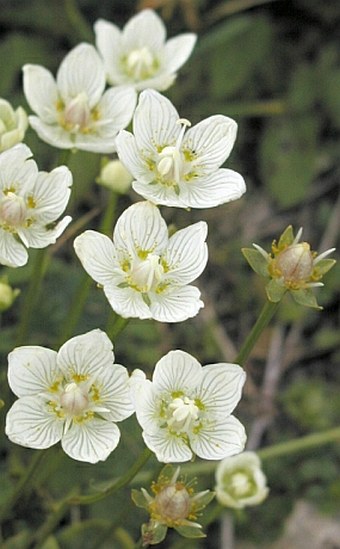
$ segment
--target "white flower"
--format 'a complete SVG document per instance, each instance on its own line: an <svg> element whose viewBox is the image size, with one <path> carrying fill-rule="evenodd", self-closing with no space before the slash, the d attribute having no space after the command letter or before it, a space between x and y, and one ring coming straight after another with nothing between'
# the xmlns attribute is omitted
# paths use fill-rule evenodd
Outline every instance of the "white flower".
<svg viewBox="0 0 340 549"><path fill-rule="evenodd" d="M241 175L229 169L218 168L229 156L236 137L237 125L235 121L223 115L214 115L202 121L192 128L187 129L191 122L180 118L175 108L169 100L153 90L145 90L141 94L133 119L134 135L126 131L121 131L115 141L119 158L136 179L133 185L135 191L155 203L169 206L201 208L213 207L239 198L246 190L245 184Z"/></svg>
<svg viewBox="0 0 340 549"><path fill-rule="evenodd" d="M72 219L68 215L55 225L55 221L59 218L66 208L70 195L70 188L72 184L72 174L66 166L60 166L49 172L39 172L36 163L30 158L32 154L29 148L23 144L19 144L0 154L0 264L12 267L17 267L27 264L28 255L25 247L43 248L55 242Z"/></svg>
<svg viewBox="0 0 340 549"><path fill-rule="evenodd" d="M25 111L22 107L18 107L15 112L9 102L4 99L0 99L0 152L5 151L23 140L28 124L27 116Z"/></svg>
<svg viewBox="0 0 340 549"><path fill-rule="evenodd" d="M168 88L174 81L176 77L176 71L186 62L192 51L196 41L196 35L191 33L183 34L166 41L166 30L162 21L153 10L144 10L131 18L122 31L115 25L105 20L99 20L95 23L96 45L102 56L104 61L108 82L113 85L120 84L129 84L140 90L151 88L162 91Z"/></svg>
<svg viewBox="0 0 340 549"><path fill-rule="evenodd" d="M267 497L269 489L266 485L266 478L261 469L261 463L256 453L248 451L236 456L225 458L218 466L216 470L216 497L220 504L229 507L239 509L249 506L260 504Z"/></svg>
<svg viewBox="0 0 340 549"><path fill-rule="evenodd" d="M24 90L28 103L37 116L29 116L29 122L41 139L53 146L64 149L78 149L100 153L109 153L115 150L114 141L118 131L126 127L130 121L136 104L136 91L131 87L122 86L109 89L104 94L105 82L105 72L103 64L95 48L91 44L82 43L69 52L61 64L55 81L51 73L43 67L38 65L25 65L23 69L24 77Z"/></svg>
<svg viewBox="0 0 340 549"><path fill-rule="evenodd" d="M104 292L113 310L124 318L133 317L144 319L152 318L164 322L177 322L195 316L203 305L199 290L189 284L201 274L207 262L207 247L205 243L207 228L206 222L199 222L178 231L169 238L166 224L157 207L149 202L139 202L129 207L118 220L114 230L113 241L106 236L94 231L86 231L75 239L74 248L84 268L95 281L103 286Z"/></svg>
<svg viewBox="0 0 340 549"><path fill-rule="evenodd" d="M140 372L132 377L131 390L135 404L137 419L143 429L143 437L146 444L156 455L160 462L182 462L190 460L194 454L204 459L217 460L243 451L246 437L243 425L231 414L241 396L242 387L245 381L245 372L238 365L222 363L208 365L203 368L195 358L183 351L177 350L168 353L156 365L152 382L141 378Z"/></svg>
<svg viewBox="0 0 340 549"><path fill-rule="evenodd" d="M9 354L9 363L8 378L11 389L19 398L8 412L6 422L6 433L10 440L20 445L36 449L48 448L61 440L62 448L71 458L92 463L105 460L118 444L121 433L115 423L121 421L133 414L133 407L129 393L128 373L124 367L115 363L110 340L105 333L99 330L94 330L73 338L65 343L58 352L43 347L33 346L18 347Z"/></svg>

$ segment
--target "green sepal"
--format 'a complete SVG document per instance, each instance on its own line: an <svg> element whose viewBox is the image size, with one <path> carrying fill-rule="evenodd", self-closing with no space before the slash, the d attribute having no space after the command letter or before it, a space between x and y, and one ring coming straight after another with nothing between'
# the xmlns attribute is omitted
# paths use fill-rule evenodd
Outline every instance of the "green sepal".
<svg viewBox="0 0 340 549"><path fill-rule="evenodd" d="M315 276L318 278L320 278L325 274L335 265L336 261L337 260L333 259L329 258L330 259L323 259L318 262L315 266L313 272L313 276Z"/></svg>
<svg viewBox="0 0 340 549"><path fill-rule="evenodd" d="M194 509L195 512L199 511L203 509L213 500L215 496L215 492L208 490L207 490L201 493L196 494L192 499L192 505Z"/></svg>
<svg viewBox="0 0 340 549"><path fill-rule="evenodd" d="M293 243L294 239L295 239L292 226L290 225L289 225L280 236L278 244L278 248L281 249L285 248Z"/></svg>
<svg viewBox="0 0 340 549"><path fill-rule="evenodd" d="M122 289L129 287L129 284L126 282L122 282L123 283L119 283L117 286Z"/></svg>
<svg viewBox="0 0 340 549"><path fill-rule="evenodd" d="M150 306L151 305L151 301L147 293L142 293L142 298L144 302L147 306Z"/></svg>
<svg viewBox="0 0 340 549"><path fill-rule="evenodd" d="M142 536L145 544L155 545L161 542L165 539L167 532L167 526L163 524L155 523L152 520L148 523L142 525Z"/></svg>
<svg viewBox="0 0 340 549"><path fill-rule="evenodd" d="M307 289L293 290L290 291L292 298L293 296L294 301L300 305L320 310L323 308L322 307L318 305L317 301L313 292L312 289L308 288Z"/></svg>
<svg viewBox="0 0 340 549"><path fill-rule="evenodd" d="M251 248L242 248L241 251L247 261L252 269L259 275L265 277L269 277L268 268L268 261L264 257L258 250Z"/></svg>
<svg viewBox="0 0 340 549"><path fill-rule="evenodd" d="M182 536L186 538L196 539L199 538L205 538L206 534L202 531L200 527L196 526L186 525L180 525L182 526L177 526L173 528Z"/></svg>
<svg viewBox="0 0 340 549"><path fill-rule="evenodd" d="M142 491L134 489L132 489L131 494L132 501L134 502L137 507L145 509L148 511L149 509L149 503Z"/></svg>
<svg viewBox="0 0 340 549"><path fill-rule="evenodd" d="M268 300L274 303L276 303L280 302L287 290L285 287L280 284L274 279L272 279L266 286L266 292Z"/></svg>
<svg viewBox="0 0 340 549"><path fill-rule="evenodd" d="M178 185L178 184L176 184L173 186L175 194L176 194L178 197L180 193L180 189Z"/></svg>

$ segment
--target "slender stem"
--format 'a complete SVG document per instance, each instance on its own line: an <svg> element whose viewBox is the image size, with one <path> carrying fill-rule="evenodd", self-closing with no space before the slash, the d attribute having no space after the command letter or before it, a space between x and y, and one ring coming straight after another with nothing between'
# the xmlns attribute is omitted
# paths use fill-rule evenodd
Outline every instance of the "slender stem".
<svg viewBox="0 0 340 549"><path fill-rule="evenodd" d="M62 334L60 338L60 344L63 344L72 334L80 318L88 297L89 292L93 281L88 275L84 273L73 298L66 318L64 324ZM107 235L112 233L112 228L114 220L117 202L117 194L110 192L108 197L104 216L99 231Z"/></svg>
<svg viewBox="0 0 340 549"><path fill-rule="evenodd" d="M22 476L17 485L14 491L2 507L0 511L0 521L4 520L9 514L14 505L27 489L33 478L34 474L40 466L43 458L46 456L46 452L42 451L37 451L34 455L26 471Z"/></svg>
<svg viewBox="0 0 340 549"><path fill-rule="evenodd" d="M118 477L117 481L108 488L102 492L86 495L82 495L73 497L67 500L71 504L88 505L94 503L103 499L129 484L139 471L143 467L150 457L151 457L152 453L149 449L145 449L127 472L119 478Z"/></svg>
<svg viewBox="0 0 340 549"><path fill-rule="evenodd" d="M274 303L266 300L266 302L257 320L242 346L240 351L235 359L235 363L240 365L244 365L244 364L260 336L264 329L266 328L277 309L280 302Z"/></svg>
<svg viewBox="0 0 340 549"><path fill-rule="evenodd" d="M93 38L91 28L86 20L83 16L78 7L76 0L64 0L64 4L65 12L68 18L69 22L76 34L79 40L83 40L92 42Z"/></svg>
<svg viewBox="0 0 340 549"><path fill-rule="evenodd" d="M258 456L263 460L266 460L296 453L334 442L340 442L340 426L323 432L314 433L300 438L294 439L264 448L257 451Z"/></svg>
<svg viewBox="0 0 340 549"><path fill-rule="evenodd" d="M106 332L109 338L113 341L115 341L117 337L123 330L127 325L130 320L129 318L125 318L118 316L120 315L116 315L112 318L113 314L109 314L109 318L107 323Z"/></svg>
<svg viewBox="0 0 340 549"><path fill-rule="evenodd" d="M17 336L17 345L22 344L25 340L29 331L31 316L35 305L37 301L41 284L48 265L49 257L47 254L47 249L37 250L37 251L29 284L26 294L25 294L21 309L20 320Z"/></svg>

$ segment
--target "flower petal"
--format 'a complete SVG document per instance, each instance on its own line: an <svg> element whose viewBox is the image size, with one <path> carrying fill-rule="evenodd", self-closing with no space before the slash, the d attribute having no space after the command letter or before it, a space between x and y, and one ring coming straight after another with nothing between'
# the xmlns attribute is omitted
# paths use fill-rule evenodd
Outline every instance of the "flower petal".
<svg viewBox="0 0 340 549"><path fill-rule="evenodd" d="M168 72L176 72L187 60L191 54L194 47L197 39L197 35L190 33L185 33L170 39L166 42L165 49L165 54L164 65Z"/></svg>
<svg viewBox="0 0 340 549"><path fill-rule="evenodd" d="M176 351L171 351L161 358L156 365L153 376L153 384L157 393L166 392L173 393L171 392L181 391L184 393L191 392L200 381L202 377L202 366L192 355L180 350L174 350Z"/></svg>
<svg viewBox="0 0 340 549"><path fill-rule="evenodd" d="M25 248L21 243L17 241L14 235L0 228L0 264L14 268L22 266L26 264L28 260L28 254Z"/></svg>
<svg viewBox="0 0 340 549"><path fill-rule="evenodd" d="M111 368L114 361L113 347L111 342L106 333L98 329L96 329L84 334L74 337L63 344L58 353L57 362L58 366L66 376L79 375L83 375L96 377L96 373L105 368Z"/></svg>
<svg viewBox="0 0 340 549"><path fill-rule="evenodd" d="M153 77L135 83L135 90L140 91L145 90L150 88L155 90L162 91L166 90L172 85L176 78L176 74L166 72L162 72ZM167 66L163 68L167 71Z"/></svg>
<svg viewBox="0 0 340 549"><path fill-rule="evenodd" d="M106 419L112 421L122 421L131 415L134 411L134 407L131 400L130 393L129 376L126 368L117 364L115 364L102 370L96 378L96 387L98 387L100 398L100 405L111 410L108 412L101 412L100 414Z"/></svg>
<svg viewBox="0 0 340 549"><path fill-rule="evenodd" d="M113 241L117 249L124 250L133 257L142 252L151 252L159 255L164 249L168 241L168 235L167 226L158 209L155 205L147 201L134 204L125 210L118 220L115 227Z"/></svg>
<svg viewBox="0 0 340 549"><path fill-rule="evenodd" d="M187 208L191 206L185 200L185 196L189 193L182 193L182 184L181 189L178 195L173 187L169 187L158 183L150 183L141 179L133 182L132 186L135 192L141 195L145 199L159 205L165 205L171 207ZM153 172L150 171L151 176L150 180L153 181ZM129 169L128 164L127 167Z"/></svg>
<svg viewBox="0 0 340 549"><path fill-rule="evenodd" d="M14 443L27 447L38 449L46 449L53 445L61 439L64 421L58 418L51 408L47 406L46 399L38 396L26 396L16 401L10 409L6 418L6 426L5 430L8 437Z"/></svg>
<svg viewBox="0 0 340 549"><path fill-rule="evenodd" d="M81 43L70 51L63 60L59 68L57 75L57 85L61 94L63 101L67 103L82 92L86 93L89 103L90 110L97 104L101 97L105 87L105 72L102 60L93 45L85 43Z"/></svg>
<svg viewBox="0 0 340 549"><path fill-rule="evenodd" d="M198 456L204 459L217 460L239 453L243 450L246 440L245 428L234 416L230 416L210 424L203 425L200 430L190 433L189 437L192 450Z"/></svg>
<svg viewBox="0 0 340 549"><path fill-rule="evenodd" d="M43 121L35 116L29 116L29 122L31 126L36 132L41 139L52 146L59 148L67 149L71 149L75 148L75 142L72 135L60 126L56 124L48 124Z"/></svg>
<svg viewBox="0 0 340 549"><path fill-rule="evenodd" d="M25 96L32 110L45 122L49 124L56 122L58 117L57 106L59 98L57 86L53 76L50 71L40 65L26 64L23 68L23 83Z"/></svg>
<svg viewBox="0 0 340 549"><path fill-rule="evenodd" d="M39 249L55 243L58 237L63 233L65 229L72 219L70 216L65 216L54 228L50 229L44 226L38 225L40 224L33 221L32 225L27 228L22 228L18 229L18 233L20 237L23 241L26 246Z"/></svg>
<svg viewBox="0 0 340 549"><path fill-rule="evenodd" d="M163 322L180 322L197 315L199 311L205 304L200 299L200 293L199 289L193 286L188 285L181 287L171 287L161 293L151 295L151 301L150 310L154 319Z"/></svg>
<svg viewBox="0 0 340 549"><path fill-rule="evenodd" d="M112 308L116 313L124 318L132 318L149 319L153 317L148 306L144 301L141 293L131 288L118 288L112 285L104 285L104 292Z"/></svg>
<svg viewBox="0 0 340 549"><path fill-rule="evenodd" d="M203 120L187 131L183 141L183 149L187 148L195 153L196 159L192 163L206 174L208 174L217 169L228 157L233 147L237 133L237 123L232 119L222 115L214 115Z"/></svg>
<svg viewBox="0 0 340 549"><path fill-rule="evenodd" d="M163 22L159 16L152 10L146 9L131 18L124 27L122 34L122 42L124 51L147 47L153 52L159 52L162 48L164 44L166 36L166 30Z"/></svg>
<svg viewBox="0 0 340 549"><path fill-rule="evenodd" d="M57 353L50 349L37 346L23 346L14 349L8 356L8 379L9 385L14 394L19 397L30 396L50 390L60 374L57 367L56 361Z"/></svg>
<svg viewBox="0 0 340 549"><path fill-rule="evenodd" d="M192 452L189 447L180 435L172 434L166 429L159 429L159 431L152 433L144 431L142 433L145 444L156 454L158 461L166 463L186 462L192 458Z"/></svg>
<svg viewBox="0 0 340 549"><path fill-rule="evenodd" d="M145 153L149 152L153 153L159 147L174 146L181 131L181 127L177 122L179 118L178 112L170 101L159 93L153 90L149 89L143 91L140 96L133 120L133 127L137 145Z"/></svg>
<svg viewBox="0 0 340 549"><path fill-rule="evenodd" d="M110 123L100 126L100 122L99 120L98 132L103 137L107 136L112 136L116 137L117 133L128 125L132 118L135 108L137 100L137 95L135 89L130 86L119 86L108 90L103 95L98 105L98 110L100 113L101 117L105 122L106 120Z"/></svg>
<svg viewBox="0 0 340 549"><path fill-rule="evenodd" d="M0 189L2 190L14 187L16 192L20 191L23 186L27 187L34 181L38 170L36 163L32 160L28 160L32 155L31 151L25 144L18 144L5 151L0 154Z"/></svg>
<svg viewBox="0 0 340 549"><path fill-rule="evenodd" d="M123 279L123 273L116 259L116 254L114 246L110 238L95 231L88 230L77 237L74 241L74 249L84 268L89 275L98 283L103 285L120 283Z"/></svg>
<svg viewBox="0 0 340 549"><path fill-rule="evenodd" d="M94 25L94 29L96 38L96 46L103 59L107 78L108 81L111 85L120 84L124 79L119 67L119 62L121 55L121 31L117 26L103 19L98 19Z"/></svg>
<svg viewBox="0 0 340 549"><path fill-rule="evenodd" d="M135 137L128 131L123 130L118 133L115 143L119 158L131 174L138 180L144 183L150 183L154 178L154 174L147 166L140 155L137 146Z"/></svg>
<svg viewBox="0 0 340 549"><path fill-rule="evenodd" d="M132 380L131 392L136 410L136 416L139 423L143 429L150 433L151 432L156 433L160 430L159 423L159 410L160 404L159 395L150 380L145 379L143 379L139 373L138 380Z"/></svg>
<svg viewBox="0 0 340 549"><path fill-rule="evenodd" d="M35 218L39 218L39 222L46 224L50 223L58 219L65 209L68 203L71 191L70 188L72 184L72 174L66 166L59 166L49 173L43 172L39 173L33 186L29 191L35 203L32 212Z"/></svg>
<svg viewBox="0 0 340 549"><path fill-rule="evenodd" d="M117 447L120 437L120 432L117 426L113 423L100 419L95 418L81 423L73 423L71 427L63 437L61 442L63 450L73 459L90 463L96 463L99 461L105 461L111 452Z"/></svg>
<svg viewBox="0 0 340 549"><path fill-rule="evenodd" d="M219 169L208 176L194 179L187 185L181 189L181 199L188 207L199 208L203 208L214 207L240 198L246 190L245 182L242 176L233 170L225 169Z"/></svg>
<svg viewBox="0 0 340 549"><path fill-rule="evenodd" d="M203 369L202 380L196 391L195 396L201 400L209 416L218 414L224 417L232 412L237 405L241 397L242 389L246 379L245 371L239 366L235 364L220 363L207 365Z"/></svg>
<svg viewBox="0 0 340 549"><path fill-rule="evenodd" d="M204 222L198 222L184 229L177 231L169 240L168 246L163 258L168 266L165 279L173 280L182 285L190 283L198 277L202 272L206 265L208 257L208 250L205 241L207 234L207 224Z"/></svg>

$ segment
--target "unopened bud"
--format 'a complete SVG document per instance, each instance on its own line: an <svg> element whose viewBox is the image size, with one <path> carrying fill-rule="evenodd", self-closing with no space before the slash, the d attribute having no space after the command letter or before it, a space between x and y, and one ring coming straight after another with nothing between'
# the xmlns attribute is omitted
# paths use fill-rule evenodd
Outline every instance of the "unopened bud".
<svg viewBox="0 0 340 549"><path fill-rule="evenodd" d="M0 283L0 312L4 312L5 311L11 307L14 301L20 292L20 290L18 289L13 289L7 282L3 281L1 282Z"/></svg>
<svg viewBox="0 0 340 549"><path fill-rule="evenodd" d="M308 243L304 242L289 246L277 255L275 262L275 266L282 274L285 284L291 285L298 284L303 281L309 280L313 271L313 256Z"/></svg>
<svg viewBox="0 0 340 549"><path fill-rule="evenodd" d="M112 160L104 165L97 180L98 183L110 189L119 194L126 194L129 189L130 189L133 178L132 176L119 160Z"/></svg>
<svg viewBox="0 0 340 549"><path fill-rule="evenodd" d="M181 520L187 518L190 512L191 505L190 496L186 488L180 483L172 485L166 487L157 494L155 498L155 507L157 512L165 522Z"/></svg>

